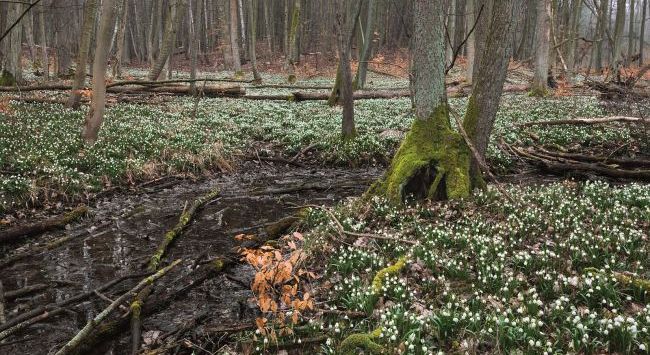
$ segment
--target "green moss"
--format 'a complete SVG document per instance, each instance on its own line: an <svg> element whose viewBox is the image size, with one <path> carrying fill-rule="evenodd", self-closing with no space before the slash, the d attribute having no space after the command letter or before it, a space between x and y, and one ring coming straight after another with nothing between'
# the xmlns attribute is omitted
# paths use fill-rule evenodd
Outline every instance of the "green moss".
<svg viewBox="0 0 650 355"><path fill-rule="evenodd" d="M222 259L219 259L219 258L215 260L214 265L217 272L218 272L224 269L225 264Z"/></svg>
<svg viewBox="0 0 650 355"><path fill-rule="evenodd" d="M139 317L141 312L141 308L143 304L143 302L139 300L136 300L131 303L130 308L132 313L132 317Z"/></svg>
<svg viewBox="0 0 650 355"><path fill-rule="evenodd" d="M624 286L628 286L638 290L642 292L650 292L650 280L645 279L632 276L617 272L610 274L615 278L617 282ZM608 275L595 268L592 267L583 269L583 273L590 273L604 275Z"/></svg>
<svg viewBox="0 0 650 355"><path fill-rule="evenodd" d="M297 81L296 75L294 74L290 74L287 79L288 83L293 84Z"/></svg>
<svg viewBox="0 0 650 355"><path fill-rule="evenodd" d="M532 87L530 92L528 94L529 96L534 97L539 97L541 98L549 96L549 91L547 88L541 87Z"/></svg>
<svg viewBox="0 0 650 355"><path fill-rule="evenodd" d="M85 206L80 206L74 210L65 214L63 218L65 224L67 224L76 220L82 217L88 213L88 208Z"/></svg>
<svg viewBox="0 0 650 355"><path fill-rule="evenodd" d="M442 187L441 181L444 177L446 197L451 199L469 196L470 190L469 167L470 157L469 150L460 135L452 130L449 123L447 105L442 103L427 120L416 119L393 159L390 167L384 178L372 186L368 193L385 195L389 201L398 204L404 200L404 189L407 184L420 170L432 167L436 169L436 178L428 191L428 197L436 196Z"/></svg>
<svg viewBox="0 0 650 355"><path fill-rule="evenodd" d="M384 279L388 276L397 274L403 269L406 264L406 257L401 257L396 263L380 270L377 273L373 279L372 284L372 289L373 293L378 294L381 290L383 283Z"/></svg>
<svg viewBox="0 0 650 355"><path fill-rule="evenodd" d="M4 69L0 75L0 86L14 86L16 83L15 76L8 71Z"/></svg>
<svg viewBox="0 0 650 355"><path fill-rule="evenodd" d="M343 355L354 354L359 354L359 349L363 349L371 354L380 354L384 352L384 347L374 342L373 339L378 338L381 333L381 328L377 328L376 330L371 333L367 334L360 333L352 334L345 338L341 343L339 347L339 353Z"/></svg>

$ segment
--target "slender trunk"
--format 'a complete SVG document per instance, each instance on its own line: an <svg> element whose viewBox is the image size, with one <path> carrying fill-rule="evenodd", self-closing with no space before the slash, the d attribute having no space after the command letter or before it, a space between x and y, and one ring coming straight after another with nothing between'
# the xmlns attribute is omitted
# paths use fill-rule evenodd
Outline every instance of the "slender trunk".
<svg viewBox="0 0 650 355"><path fill-rule="evenodd" d="M119 24L118 30L116 38L116 51L115 60L112 67L112 73L113 77L120 79L122 78L122 61L124 56L125 42L126 25L128 20L128 5L127 0L122 0L119 6L120 11L118 20Z"/></svg>
<svg viewBox="0 0 650 355"><path fill-rule="evenodd" d="M97 0L87 0L84 6L82 29L81 37L79 47L79 51L77 59L77 66L71 92L67 104L68 108L78 109L80 106L81 94L80 90L84 85L86 77L86 66L93 34L93 30L96 19L97 11Z"/></svg>
<svg viewBox="0 0 650 355"><path fill-rule="evenodd" d="M0 85L7 85L22 84L22 69L21 64L22 42L22 26L15 26L6 39L4 45L5 55L2 59L2 71L0 74ZM5 27L8 29L18 20L23 10L23 4L19 3L7 3L8 9L7 19Z"/></svg>
<svg viewBox="0 0 650 355"><path fill-rule="evenodd" d="M567 60L568 78L569 82L573 82L576 63L576 46L577 42L576 39L579 35L580 14L582 7L582 1L578 1L574 0L572 3L571 14L569 24L569 33L567 41Z"/></svg>
<svg viewBox="0 0 650 355"><path fill-rule="evenodd" d="M244 61L248 60L249 56L247 43L246 24L246 20L244 12L244 7L242 1L244 0L237 0L237 6L239 18L239 24L240 28L239 28L241 35L241 39Z"/></svg>
<svg viewBox="0 0 650 355"><path fill-rule="evenodd" d="M271 23L270 16L270 5L271 7L270 1L262 1L263 5L264 16L265 32L267 43L268 50L271 55L274 53L275 49L273 43L273 27Z"/></svg>
<svg viewBox="0 0 650 355"><path fill-rule="evenodd" d="M630 12L629 19L628 36L627 55L625 59L625 66L629 66L632 62L632 56L633 58L635 48L634 47L635 43L634 38L634 29L635 7L635 0L630 0Z"/></svg>
<svg viewBox="0 0 650 355"><path fill-rule="evenodd" d="M468 84L472 84L473 74L474 76L475 54L475 45L476 37L473 31L469 36L467 42L467 66L466 71L465 80ZM475 7L476 0L466 0L466 6L467 18L471 21L468 21L469 26L471 26L475 23L477 14L476 15L477 10Z"/></svg>
<svg viewBox="0 0 650 355"><path fill-rule="evenodd" d="M229 33L228 19L228 15L226 10L227 4L225 1L218 1L216 5L217 5L217 19L218 27L217 25L219 44L218 42L218 46L223 54L224 63L223 67L224 69L228 67L233 65L233 61L232 52L230 48L228 38L230 38Z"/></svg>
<svg viewBox="0 0 650 355"><path fill-rule="evenodd" d="M374 40L375 26L376 8L377 0L368 0L367 18L366 25L363 32L363 44L361 53L359 63L353 85L353 90L362 89L365 87L367 69L371 55L371 47Z"/></svg>
<svg viewBox="0 0 650 355"><path fill-rule="evenodd" d="M603 68L603 56L604 48L606 41L606 36L607 24L609 21L608 11L609 9L609 0L600 0L600 5L598 8L597 32L596 36L598 41L594 47L594 68L597 73L601 72Z"/></svg>
<svg viewBox="0 0 650 355"><path fill-rule="evenodd" d="M642 11L641 24L639 36L639 67L642 67L644 64L644 46L645 46L644 42L645 34L646 14L647 6L647 0L644 0L642 4Z"/></svg>
<svg viewBox="0 0 650 355"><path fill-rule="evenodd" d="M261 83L262 79L258 71L257 65L256 50L256 32L257 20L256 16L257 12L257 0L246 0L248 9L249 16L248 23L249 54L254 80L256 83Z"/></svg>
<svg viewBox="0 0 650 355"><path fill-rule="evenodd" d="M191 43L191 64L190 79L194 81L196 77L198 56L199 44L198 32L201 27L200 20L202 16L202 1L191 0L189 4L190 4L189 13L189 19ZM196 96L196 83L192 81L190 85L192 94Z"/></svg>
<svg viewBox="0 0 650 355"><path fill-rule="evenodd" d="M547 95L548 90L547 79L548 81L549 61L550 35L550 22L551 0L537 0L536 52L534 77L531 89L532 94L536 96L543 96Z"/></svg>
<svg viewBox="0 0 650 355"><path fill-rule="evenodd" d="M152 4L150 10L149 23L147 41L147 52L149 65L153 67L154 61L154 52L156 32L156 22L157 17L155 15L157 11L157 7L162 5L158 1L152 0Z"/></svg>
<svg viewBox="0 0 650 355"><path fill-rule="evenodd" d="M47 36L45 28L46 28L45 21L45 13L46 11L44 2L39 8L39 25L41 41L42 61L43 76L45 80L49 80L50 73L49 70L49 59L47 47Z"/></svg>
<svg viewBox="0 0 650 355"><path fill-rule="evenodd" d="M97 35L95 54L93 65L93 75L92 86L93 92L91 102L91 107L86 117L85 123L82 136L86 144L92 144L97 140L99 130L103 120L106 102L106 86L105 77L114 20L114 0L102 0L101 17Z"/></svg>
<svg viewBox="0 0 650 355"><path fill-rule="evenodd" d="M354 25L350 23L356 20L356 16L351 16L350 12L344 18L343 11L345 0L336 0L337 7L335 24L337 40L337 46L339 54L339 66L341 74L341 98L343 106L342 133L343 139L353 139L356 133L354 118L354 109L353 96L352 79L350 62L351 42L353 35L352 26Z"/></svg>
<svg viewBox="0 0 650 355"><path fill-rule="evenodd" d="M235 71L235 75L237 76L241 75L241 59L239 51L237 21L238 23L237 6L237 0L230 0L230 44L233 60L233 70Z"/></svg>
<svg viewBox="0 0 650 355"><path fill-rule="evenodd" d="M455 38L456 18L456 0L448 0L449 6L447 12L447 21L446 45L446 59L449 64L452 60L454 47L453 39Z"/></svg>
<svg viewBox="0 0 650 355"><path fill-rule="evenodd" d="M294 5L293 12L291 18L291 23L289 31L288 42L289 48L287 58L287 67L289 72L288 79L288 83L295 83L296 79L295 70L295 66L298 60L299 53L298 52L298 40L297 42L298 28L300 23L301 9L301 0L295 0Z"/></svg>
<svg viewBox="0 0 650 355"><path fill-rule="evenodd" d="M29 11L31 12L23 19L24 31L29 50L30 60L33 64L36 59L36 49L34 39L34 28L33 11ZM33 3L34 0L29 0Z"/></svg>
<svg viewBox="0 0 650 355"><path fill-rule="evenodd" d="M178 0L172 5L165 22L165 29L162 44L160 48L159 55L151 69L148 78L151 82L157 80L166 63L170 61L173 54L173 51L176 38L176 34L181 18L184 13L187 4L185 0ZM169 69L171 70L171 64L167 63Z"/></svg>
<svg viewBox="0 0 650 355"><path fill-rule="evenodd" d="M615 24L613 40L614 41L612 51L612 59L610 63L610 68L613 75L617 75L621 65L622 52L621 49L622 38L625 21L626 13L626 0L617 0L617 7Z"/></svg>

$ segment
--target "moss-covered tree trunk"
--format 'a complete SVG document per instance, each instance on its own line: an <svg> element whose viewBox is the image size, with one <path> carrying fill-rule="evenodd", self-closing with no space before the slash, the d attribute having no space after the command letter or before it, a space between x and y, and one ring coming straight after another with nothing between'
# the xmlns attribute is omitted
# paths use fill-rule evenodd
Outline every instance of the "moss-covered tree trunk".
<svg viewBox="0 0 650 355"><path fill-rule="evenodd" d="M373 195L382 195L394 203L402 203L410 194L419 199L453 199L468 196L472 188L483 186L481 175L465 141L451 126L444 82L445 65L444 0L416 0L414 6L414 21L413 44L418 50L413 51L411 83L416 119L393 159L386 175L372 186L369 193ZM480 154L484 156L496 114L511 53L512 13L514 0L500 0L493 3L492 12L502 14L511 14L491 18L485 36L482 57L491 59L478 62L475 84L463 126Z"/></svg>
<svg viewBox="0 0 650 355"><path fill-rule="evenodd" d="M453 131L449 122L449 114L444 80L445 74L445 34L444 29L445 11L444 0L414 0L414 21L413 44L417 51L413 51L411 83L416 119L397 152L385 176L371 187L370 193L383 195L394 203L401 203L410 195L420 199L427 198L436 199L457 198L468 196L470 192L469 173L470 160L469 151L459 134Z"/></svg>

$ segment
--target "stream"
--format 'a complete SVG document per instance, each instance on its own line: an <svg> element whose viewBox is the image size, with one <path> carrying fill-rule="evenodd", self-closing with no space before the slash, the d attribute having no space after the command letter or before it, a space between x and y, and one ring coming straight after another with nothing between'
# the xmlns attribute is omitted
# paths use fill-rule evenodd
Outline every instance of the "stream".
<svg viewBox="0 0 650 355"><path fill-rule="evenodd" d="M332 205L348 197L360 195L381 172L378 168L353 169L319 168L292 168L247 162L234 173L200 181L164 179L158 184L144 187L133 193L122 193L96 201L91 207L90 216L62 231L51 232L36 237L19 248L33 248L36 243L45 243L65 235L72 236L71 240L56 248L24 258L2 269L0 276L5 292L39 284L47 284L51 287L5 302L7 320L34 308L92 290L118 277L143 271L143 265L154 252L166 231L177 223L179 215L192 201L216 187L220 188L221 194L200 209L187 229L169 250L164 260L184 259L188 262L156 283L172 282L200 256L208 258L224 255L240 243L232 237L241 233L254 234L262 226L295 213L295 207L306 204ZM249 288L254 272L248 265L238 264L190 291L166 309L143 321L143 341L146 347L156 347L158 339L199 314L202 319L191 334L201 334L201 329L232 324L251 323L256 316L256 305L249 300L252 296ZM122 283L44 322L35 324L0 342L0 354L52 354L74 336L85 323L108 305L110 299L114 299L136 284L137 279ZM95 352L119 354L130 353L130 332L124 332L121 337ZM223 345L218 337L211 340L213 350ZM10 250L0 260L10 256L16 251Z"/></svg>

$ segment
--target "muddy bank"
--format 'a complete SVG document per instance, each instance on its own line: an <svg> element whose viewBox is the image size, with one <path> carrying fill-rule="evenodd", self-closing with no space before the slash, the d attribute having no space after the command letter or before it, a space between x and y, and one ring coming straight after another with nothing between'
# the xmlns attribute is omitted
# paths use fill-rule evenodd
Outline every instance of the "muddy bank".
<svg viewBox="0 0 650 355"><path fill-rule="evenodd" d="M222 190L220 196L206 204L183 235L171 248L166 260L181 259L188 260L185 266L176 270L157 283L161 287L172 286L173 282L188 271L189 265L200 256L208 258L224 255L239 243L232 236L242 233L258 233L264 225L294 213L296 206L307 204L334 204L349 196L358 196L381 172L376 169L297 169L248 163L238 173L197 183L186 181L149 187L136 194L118 195L98 201L92 206L90 216L64 231L45 234L35 238L32 243L3 249L0 262L23 250L32 250L38 245L65 235L74 237L61 246L14 262L4 267L0 276L5 292L33 285L46 284L47 288L6 301L6 316L8 320L39 306L63 300L80 293L90 291L117 277L141 272L143 263L151 256L166 230L173 227L185 205L217 186ZM252 296L248 288L253 271L244 266L234 266L227 273L208 280L191 291L167 309L144 321L143 340L151 346L185 322L199 316L200 322L190 334L201 334L202 330L230 324L242 324L254 319L255 309L248 299ZM114 299L137 283L137 279L124 282L73 307L65 308L63 312L45 322L36 324L3 340L0 344L0 353L22 353L45 354L63 345L92 317L108 305L107 299ZM119 354L129 352L129 336L125 333L119 340L108 343L108 348ZM227 339L215 335L214 339L201 337L214 352ZM98 349L99 354L108 349Z"/></svg>

